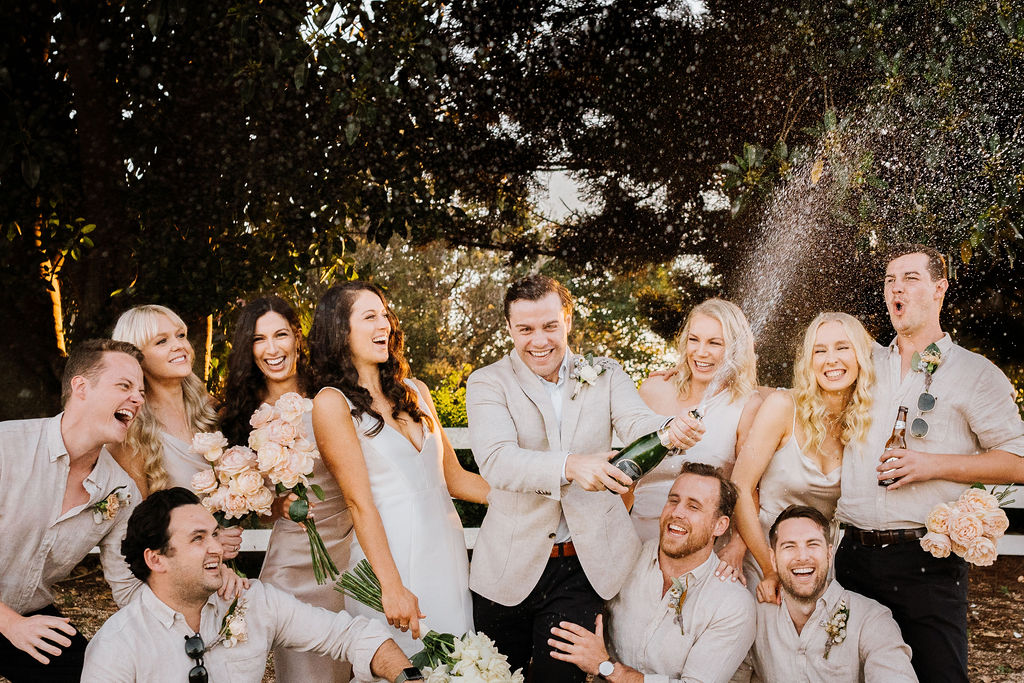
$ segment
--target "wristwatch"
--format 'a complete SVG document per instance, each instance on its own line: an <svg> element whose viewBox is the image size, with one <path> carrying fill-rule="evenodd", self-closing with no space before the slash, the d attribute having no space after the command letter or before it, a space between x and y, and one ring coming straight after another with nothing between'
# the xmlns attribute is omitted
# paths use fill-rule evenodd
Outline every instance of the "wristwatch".
<svg viewBox="0 0 1024 683"><path fill-rule="evenodd" d="M598 673L602 678L606 678L614 673L615 668L615 664L610 660L605 660L599 664Z"/></svg>
<svg viewBox="0 0 1024 683"><path fill-rule="evenodd" d="M425 680L421 671L416 667L408 667L402 670L393 683L406 683L406 681L420 681Z"/></svg>

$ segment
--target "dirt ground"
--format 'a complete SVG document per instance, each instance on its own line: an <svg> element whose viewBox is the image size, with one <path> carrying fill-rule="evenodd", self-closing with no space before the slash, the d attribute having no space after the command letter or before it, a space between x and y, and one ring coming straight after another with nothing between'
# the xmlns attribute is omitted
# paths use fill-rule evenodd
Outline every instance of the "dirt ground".
<svg viewBox="0 0 1024 683"><path fill-rule="evenodd" d="M969 606L970 680L979 683L1024 682L1024 556L1003 556L990 568L972 568L970 575ZM61 584L55 602L87 636L91 637L103 622L116 609L103 579L95 557L90 557L76 571L76 575ZM265 681L273 681L272 667L268 669Z"/></svg>

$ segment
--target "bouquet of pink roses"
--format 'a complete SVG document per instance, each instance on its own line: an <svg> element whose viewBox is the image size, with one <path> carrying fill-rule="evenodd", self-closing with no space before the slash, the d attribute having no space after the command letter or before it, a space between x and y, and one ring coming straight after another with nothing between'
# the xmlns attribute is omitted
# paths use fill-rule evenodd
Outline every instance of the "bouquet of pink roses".
<svg viewBox="0 0 1024 683"><path fill-rule="evenodd" d="M231 526L230 521L237 520L235 524L252 527L256 525L260 516L269 515L275 495L265 484L263 475L257 468L257 460L254 453L247 447L237 446L224 450L227 441L220 432L195 434L190 451L202 455L211 467L198 472L192 477L191 486L202 498L202 503L215 517L222 526Z"/></svg>
<svg viewBox="0 0 1024 683"><path fill-rule="evenodd" d="M994 563L997 556L996 544L1009 526L1008 518L1000 506L1012 490L1008 487L999 493L986 491L984 485L976 484L964 492L956 502L938 504L930 513L926 522L927 534L919 540L923 549L940 558L948 557L951 551L968 562L977 566L988 566Z"/></svg>
<svg viewBox="0 0 1024 683"><path fill-rule="evenodd" d="M318 585L337 578L339 570L330 556L310 514L309 491L313 492L321 501L325 498L321 487L310 483L315 459L320 457L312 436L308 433L304 423L304 415L312 411L312 401L292 391L280 397L274 405L262 404L250 418L250 425L254 428L249 437L249 447L255 452L259 471L274 485L276 496L294 494L297 498L288 508L288 517L304 527L309 541L314 574Z"/></svg>

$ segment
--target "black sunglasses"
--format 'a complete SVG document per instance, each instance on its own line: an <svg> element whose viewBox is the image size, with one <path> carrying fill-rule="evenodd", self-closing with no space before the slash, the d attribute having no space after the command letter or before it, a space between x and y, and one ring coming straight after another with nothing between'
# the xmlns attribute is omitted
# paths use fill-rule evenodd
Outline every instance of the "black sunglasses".
<svg viewBox="0 0 1024 683"><path fill-rule="evenodd" d="M189 683L208 683L208 672L203 663L203 656L206 650L202 637L198 634L190 636L185 636L185 651L188 657L197 663L192 667L188 673L188 679Z"/></svg>
<svg viewBox="0 0 1024 683"><path fill-rule="evenodd" d="M917 406L920 413L924 414L934 409L936 402L935 396L930 393L931 375L927 374L925 380L925 387L923 392L918 398ZM927 435L929 428L927 421L922 417L917 417L912 421L910 430L912 437L922 438Z"/></svg>

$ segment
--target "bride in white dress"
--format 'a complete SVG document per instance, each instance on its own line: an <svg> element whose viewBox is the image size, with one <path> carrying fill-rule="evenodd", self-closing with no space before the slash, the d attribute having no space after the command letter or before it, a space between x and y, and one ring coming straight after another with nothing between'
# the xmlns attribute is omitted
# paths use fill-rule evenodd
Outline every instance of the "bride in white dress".
<svg viewBox="0 0 1024 683"><path fill-rule="evenodd" d="M422 382L408 377L408 366L402 354L403 335L379 288L355 280L332 287L319 301L310 335L311 362L316 392L313 411L314 433L322 458L340 485L350 510L356 534L348 569L366 557L380 580L385 617L396 641L409 656L422 648L412 641L425 633L419 621L425 617L429 629L461 635L472 630L472 604L468 586L468 563L462 530L451 496L483 504L490 489L486 481L462 468L439 422L429 391ZM350 612L379 618L379 614L349 599L346 606Z"/></svg>

